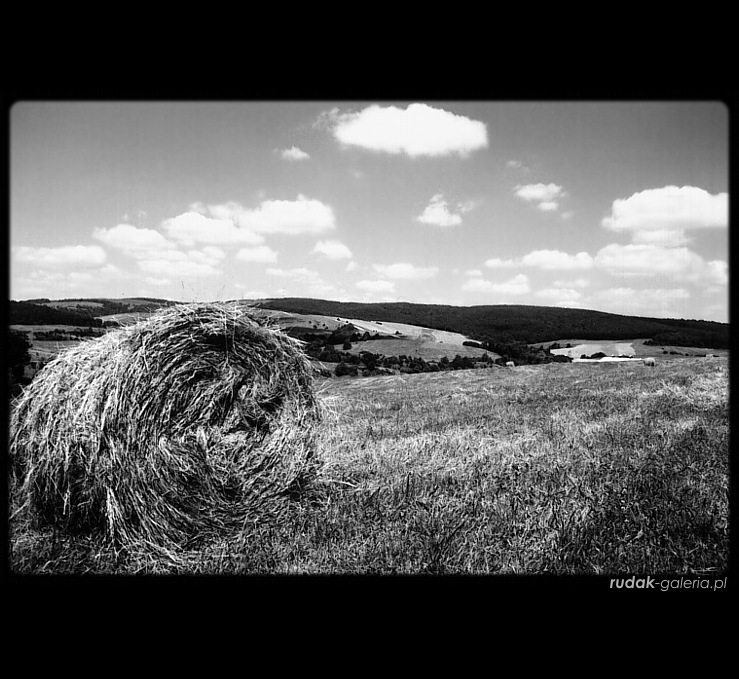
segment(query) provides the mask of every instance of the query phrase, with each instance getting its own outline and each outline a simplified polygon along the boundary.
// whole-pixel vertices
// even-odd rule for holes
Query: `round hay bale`
[[[262,323],[242,307],[221,303],[177,305],[152,315],[149,319],[77,345],[48,364],[22,394],[11,416],[10,459],[24,507],[35,520],[74,532],[101,534],[119,546],[141,541],[169,549],[233,531],[280,509],[286,496],[311,475],[314,465],[314,430],[320,416],[313,390],[311,366],[298,341]]]

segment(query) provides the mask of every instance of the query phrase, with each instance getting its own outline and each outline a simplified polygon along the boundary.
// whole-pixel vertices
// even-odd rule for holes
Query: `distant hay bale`
[[[11,415],[10,462],[14,483],[32,520],[75,532],[103,535],[119,546],[139,542],[170,549],[235,530],[284,506],[284,498],[310,476],[314,463],[314,429],[321,416],[313,391],[311,366],[298,341],[257,321],[248,311],[235,305],[215,303],[172,306],[143,321],[80,344],[51,361],[25,390]]]
[[[656,360],[652,357],[648,357],[643,360],[645,366],[655,366]]]

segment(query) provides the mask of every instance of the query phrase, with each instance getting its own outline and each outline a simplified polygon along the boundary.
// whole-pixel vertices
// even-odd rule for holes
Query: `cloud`
[[[511,268],[519,265],[517,263],[515,260],[511,259],[504,260],[499,258],[493,258],[485,261],[484,265],[489,268]]]
[[[151,285],[156,286],[163,286],[170,285],[172,281],[170,279],[162,278],[150,277],[146,277],[145,282]]]
[[[635,244],[659,244],[666,247],[679,247],[688,243],[684,231],[708,228],[724,228],[728,226],[728,193],[720,193],[713,195],[700,188],[689,186],[678,187],[671,185],[656,189],[650,189],[633,194],[630,198],[615,200],[612,205],[611,216],[604,218],[601,223],[603,227],[614,231],[629,232]]]
[[[585,288],[590,286],[590,280],[583,278],[578,278],[573,280],[557,280],[552,283],[553,288]]]
[[[236,255],[236,259],[246,262],[269,263],[273,263],[277,261],[278,252],[265,245],[248,248],[243,248],[238,251]]]
[[[669,248],[646,244],[609,244],[598,251],[594,261],[595,265],[600,269],[613,274],[624,275],[651,275],[694,276],[706,269],[706,264],[700,256],[685,247]]]
[[[146,257],[139,259],[138,264],[141,270],[159,277],[168,277],[178,281],[184,277],[195,277],[199,278],[217,276],[221,274],[219,267],[220,262],[225,258],[226,254],[222,249],[214,246],[207,246],[199,250],[195,249],[184,251],[171,248],[154,253],[149,253]]]
[[[471,278],[463,284],[462,290],[469,292],[480,292],[501,294],[508,295],[518,295],[530,292],[529,280],[527,276],[523,274],[519,274],[506,282],[499,283],[495,283],[479,278]]]
[[[310,155],[299,148],[293,145],[290,149],[286,149],[279,151],[281,156],[284,160],[293,161],[298,161],[310,159]]]
[[[263,200],[258,207],[253,209],[246,208],[235,202],[208,206],[209,212],[216,218],[231,220],[243,229],[256,234],[281,234],[294,235],[306,233],[320,233],[335,228],[335,216],[331,207],[319,201],[299,194],[296,200]]]
[[[103,228],[95,228],[92,235],[96,239],[111,247],[125,251],[131,254],[143,253],[173,247],[160,232],[152,229],[140,228],[127,224],[120,224],[109,229]]]
[[[335,260],[342,259],[352,259],[352,254],[348,247],[340,241],[334,240],[329,240],[327,241],[319,241],[311,252],[314,253],[323,255],[329,259]]]
[[[690,293],[682,288],[659,288],[646,290],[630,287],[614,287],[599,291],[590,296],[588,302],[590,307],[612,313],[627,315],[645,315],[653,317],[673,317],[685,315],[684,303],[690,299]]]
[[[437,194],[433,196],[421,215],[417,217],[417,221],[424,223],[442,227],[456,226],[462,223],[462,219],[459,214],[455,214],[449,210],[447,201],[444,200],[442,194]],[[460,211],[467,211],[472,208],[468,208]]]
[[[91,297],[103,295],[119,295],[113,287],[105,289],[108,285],[135,280],[137,277],[111,264],[104,264],[98,268],[83,270],[66,271],[62,268],[49,269],[34,269],[24,276],[14,277],[12,281],[12,298],[47,297],[59,297],[67,295],[73,295],[83,297]]]
[[[41,267],[68,268],[96,268],[102,266],[106,261],[106,252],[99,246],[79,246],[64,246],[51,248],[41,247],[16,246],[12,248],[12,256],[19,262],[29,263]]]
[[[521,260],[521,265],[541,268],[547,270],[583,270],[590,269],[593,265],[593,258],[585,251],[572,255],[556,250],[539,250],[533,251],[526,255]]]
[[[358,112],[340,114],[336,109],[323,115],[321,123],[331,127],[335,138],[343,144],[391,154],[404,153],[411,157],[428,156],[442,156],[456,154],[465,157],[475,150],[489,146],[485,124],[445,110],[418,103],[414,103],[403,109],[393,106],[372,105]]]
[[[356,283],[356,287],[367,292],[380,293],[391,293],[395,292],[395,284],[393,281],[377,280],[362,280]]]
[[[475,277],[481,277],[483,272],[479,269],[469,269],[464,272],[466,276]]]
[[[390,265],[382,265],[374,264],[373,267],[377,272],[387,277],[394,279],[414,280],[427,279],[433,277],[438,272],[438,268],[434,267],[417,267],[409,263],[395,263]]]
[[[215,218],[209,217],[195,211],[189,211],[173,218],[164,220],[162,227],[169,237],[187,248],[199,243],[226,245],[234,244],[249,245],[256,245],[262,243],[264,238],[244,228],[239,228],[230,217]]]
[[[715,260],[706,263],[704,277],[707,283],[714,285],[720,286],[728,284],[728,264],[724,261]]]
[[[346,270],[347,272],[351,272],[355,271],[359,269],[359,265],[354,261],[350,261],[347,263]]]
[[[561,186],[552,183],[548,184],[538,183],[537,184],[517,185],[514,190],[515,195],[527,202],[533,202],[541,211],[556,211],[559,207],[559,200],[567,196],[567,194]]]

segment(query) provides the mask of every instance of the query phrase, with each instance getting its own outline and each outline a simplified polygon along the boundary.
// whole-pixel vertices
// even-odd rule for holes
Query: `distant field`
[[[716,356],[728,357],[729,351],[724,349],[716,349],[701,347],[686,347],[670,345],[659,345],[655,346],[645,345],[647,338],[639,338],[632,340],[624,340],[616,342],[609,340],[597,341],[568,338],[533,344],[533,346],[541,346],[548,347],[555,342],[563,348],[550,350],[552,354],[563,355],[578,359],[583,353],[589,356],[602,351],[608,356],[631,355],[638,357],[681,357],[688,354],[694,355],[699,354],[712,354]],[[571,348],[566,348],[567,344],[571,344]],[[677,353],[670,355],[670,350]],[[669,354],[664,354],[665,350]]]
[[[445,356],[451,360],[457,355],[464,357],[476,357],[486,353],[493,359],[498,358],[498,354],[463,345],[469,338],[461,334],[406,324],[381,321],[366,321],[361,319],[311,314],[304,315],[278,311],[258,310],[258,314],[268,316],[282,328],[304,328],[306,332],[315,331],[331,332],[349,323],[356,327],[360,334],[367,332],[372,336],[376,334],[390,336],[394,339],[372,339],[354,343],[348,353],[357,354],[364,351],[391,356],[405,355],[423,358],[425,360],[437,360]]]

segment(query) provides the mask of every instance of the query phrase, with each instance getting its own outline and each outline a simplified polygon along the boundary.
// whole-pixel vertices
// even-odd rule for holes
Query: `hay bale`
[[[277,330],[263,325],[240,306],[214,303],[172,306],[139,323],[79,344],[49,363],[23,393],[11,416],[10,460],[24,508],[34,520],[71,531],[100,535],[118,545],[142,543],[171,549],[240,529],[247,521],[257,521],[285,504],[282,499],[310,475],[314,462],[314,428],[320,417],[312,386],[311,367],[298,342]]]

